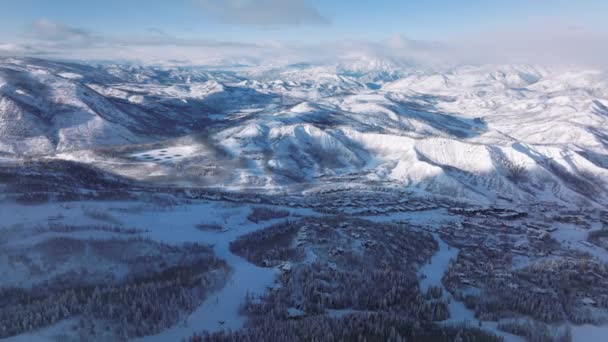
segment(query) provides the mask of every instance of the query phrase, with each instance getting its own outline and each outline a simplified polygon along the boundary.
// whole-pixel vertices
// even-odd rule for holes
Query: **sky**
[[[331,58],[340,55],[372,54],[419,61],[436,62],[455,60],[461,63],[490,63],[529,62],[601,64],[608,59],[608,48],[608,0],[428,0],[424,1],[394,0],[361,1],[357,0],[108,0],[0,0],[0,55],[16,54],[94,59],[128,59],[144,61],[158,61],[166,59],[197,61],[226,58],[283,58],[304,60],[316,56]]]

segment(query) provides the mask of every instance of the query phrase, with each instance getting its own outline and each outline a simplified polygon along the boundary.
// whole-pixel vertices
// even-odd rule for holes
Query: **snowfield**
[[[189,182],[212,183],[235,189],[267,187],[288,190],[300,182],[322,186],[325,178],[358,175],[361,182],[392,182],[433,194],[467,198],[477,202],[492,203],[502,197],[525,202],[541,200],[604,205],[607,156],[605,149],[608,90],[605,74],[597,70],[545,68],[530,66],[500,66],[462,67],[440,72],[396,66],[392,78],[383,73],[391,63],[357,60],[338,66],[284,66],[281,70],[248,67],[237,72],[191,70],[187,78],[184,70],[173,70],[168,74],[155,69],[123,69],[116,65],[82,66],[74,78],[76,65],[48,64],[43,61],[6,59],[1,63],[0,122],[0,150],[21,155],[53,155],[58,152],[71,154],[111,146],[125,146],[167,140],[169,145],[123,155],[128,160],[110,160],[107,153],[93,157],[95,165],[131,177],[135,168],[153,168],[156,182],[173,174]],[[195,172],[199,158],[191,158],[197,148],[190,142],[177,143],[172,140],[189,135],[211,153],[206,153],[208,168],[231,164],[220,172]],[[378,76],[372,88],[357,80]],[[40,96],[45,86],[52,90]],[[128,165],[129,161],[148,165]]]
[[[192,146],[181,146],[177,147],[172,147],[164,149],[160,149],[150,150],[133,154],[130,156],[139,161],[169,162],[173,162],[177,161],[193,156],[196,152],[196,148]]]
[[[246,319],[239,312],[240,306],[247,294],[262,294],[266,288],[273,286],[276,269],[260,268],[231,253],[228,244],[240,235],[259,229],[263,226],[246,220],[250,210],[250,206],[240,206],[227,202],[203,202],[198,204],[167,208],[150,205],[141,206],[139,202],[107,202],[103,203],[75,202],[68,205],[58,205],[38,206],[34,212],[31,207],[11,205],[0,205],[0,214],[3,218],[4,227],[44,225],[52,219],[65,224],[92,224],[97,221],[88,216],[86,212],[108,212],[126,227],[136,227],[144,231],[143,237],[164,243],[179,244],[190,242],[199,242],[212,245],[217,256],[227,261],[233,273],[227,285],[219,291],[211,294],[201,306],[173,327],[157,335],[142,338],[141,341],[153,341],[180,340],[203,330],[214,331],[225,329],[239,329]],[[36,335],[26,335],[1,340],[6,341],[18,341],[36,337],[42,341],[49,335],[48,340],[55,340],[50,331],[65,333],[63,328],[42,331]],[[226,232],[206,232],[195,228],[196,224],[203,223],[216,223],[229,228]],[[108,239],[113,237],[108,233],[94,234],[94,232],[86,232],[80,238]],[[30,239],[19,241],[25,245],[36,244],[38,240]],[[294,215],[311,214],[305,210],[292,210]],[[4,274],[2,284],[6,285],[10,283],[9,274]],[[21,279],[21,284],[32,279]],[[78,236],[73,233],[66,236]]]

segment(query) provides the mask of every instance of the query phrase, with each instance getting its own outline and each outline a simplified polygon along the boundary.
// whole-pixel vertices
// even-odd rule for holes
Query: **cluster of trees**
[[[365,220],[348,218],[343,216],[330,216],[321,218],[308,217],[297,221],[288,221],[276,224],[240,237],[231,243],[230,248],[232,252],[259,266],[272,267],[287,261],[296,262],[301,260],[306,249],[312,249],[316,255],[322,254],[326,258],[332,258],[339,262],[354,262],[344,259],[356,254],[366,254],[362,261],[371,268],[401,267],[405,264],[414,268],[428,260],[438,248],[437,243],[430,234],[394,224],[378,223]],[[297,244],[294,240],[300,234]],[[353,253],[342,253],[341,251],[350,251]],[[370,260],[375,260],[370,265]]]
[[[608,250],[608,230],[605,226],[603,229],[592,231],[588,234],[588,236],[587,240],[607,250]]]
[[[485,320],[497,320],[515,313],[528,316],[540,321],[550,323],[560,323],[568,321],[578,324],[590,323],[597,324],[608,321],[608,266],[574,251],[561,251],[568,255],[534,262],[530,266],[512,271],[509,255],[499,256],[487,251],[483,246],[468,247],[461,251],[456,261],[451,264],[443,279],[444,285],[458,298],[464,299],[468,307],[475,310],[478,318]],[[461,286],[471,284],[482,288],[480,294],[460,295]],[[536,249],[534,245],[530,244],[530,249]]]
[[[425,294],[426,299],[438,299],[442,297],[443,295],[443,288],[442,286],[438,286],[430,285]]]
[[[90,218],[98,221],[102,221],[111,224],[120,224],[120,221],[116,218],[106,211],[97,209],[85,208],[84,207],[83,214],[86,216]]]
[[[225,262],[216,258],[209,246],[195,243],[179,245],[171,245],[160,243],[130,234],[128,239],[81,240],[69,237],[53,237],[31,245],[18,246],[7,244],[0,248],[0,258],[18,262],[20,268],[28,267],[30,288],[0,288],[0,338],[20,334],[56,323],[67,318],[80,317],[84,323],[78,326],[81,340],[94,340],[100,336],[92,336],[107,329],[98,326],[102,322],[109,325],[112,332],[112,340],[120,340],[155,333],[178,322],[182,314],[190,312],[200,305],[208,293],[224,285],[230,269]],[[58,232],[71,232],[88,229],[115,230],[110,226],[92,226],[76,227],[65,225],[53,225],[48,228]],[[65,270],[66,263],[70,265],[69,270]]]
[[[505,165],[507,173],[507,178],[513,182],[518,183],[527,181],[529,175],[527,170],[525,166],[521,163],[516,163],[508,159]]]
[[[221,232],[225,228],[221,225],[216,223],[200,223],[195,226],[198,230],[203,231]]]
[[[44,263],[37,263],[33,265],[40,268],[39,272],[52,272],[53,277],[45,285],[50,289],[62,289],[103,283],[108,285],[122,279],[133,280],[152,274],[156,274],[170,268],[182,265],[193,265],[203,260],[213,264],[219,262],[209,246],[196,243],[188,243],[181,245],[172,245],[156,242],[140,236],[129,236],[129,238],[118,238],[82,240],[69,237],[54,237],[23,249],[18,248],[9,252],[12,256],[22,257],[26,260],[30,260],[32,254],[38,255],[44,259]],[[66,262],[72,263],[71,269],[67,272],[53,271]],[[126,275],[113,273],[112,268],[126,270]]]
[[[443,300],[427,301],[419,291],[417,276],[413,270],[382,270],[370,268],[355,263],[351,267],[343,269],[335,269],[324,261],[318,261],[311,264],[301,264],[296,266],[280,278],[282,286],[273,289],[261,298],[248,297],[243,308],[244,313],[252,317],[274,317],[278,320],[291,317],[289,309],[296,308],[310,315],[323,314],[328,310],[349,310],[379,312],[399,312],[403,315],[421,320],[438,321],[447,319],[449,315],[447,303]]]
[[[247,219],[252,222],[257,223],[274,219],[283,218],[289,217],[290,213],[287,211],[280,210],[263,207],[254,207],[251,212],[248,216]]]
[[[337,342],[341,341],[374,342],[393,342],[416,341],[441,342],[501,342],[501,338],[475,328],[456,326],[441,326],[432,322],[415,320],[399,314],[391,313],[349,314],[348,315],[337,318],[331,318],[324,316],[317,316],[309,317],[298,320],[277,320],[272,317],[266,317],[259,320],[243,329],[236,331],[224,331],[212,334],[208,333],[196,334],[190,338],[190,342],[233,342],[274,341],[300,341]]]
[[[593,196],[598,194],[602,188],[603,182],[593,182],[597,181],[596,177],[591,177],[591,179],[581,177],[581,176],[570,172],[562,165],[551,159],[546,159],[544,162],[545,166],[572,189],[585,196]],[[589,174],[584,175],[588,176]]]
[[[60,291],[49,291],[47,287],[38,287],[30,290],[16,289],[0,289],[0,338],[17,335],[53,324],[67,318],[78,316],[85,322],[81,327],[88,327],[89,331],[80,331],[81,336],[94,333],[91,322],[103,321],[111,322],[114,338],[121,340],[157,333],[178,322],[183,313],[192,311],[200,305],[209,291],[216,289],[224,284],[227,277],[227,266],[222,262],[214,258],[198,260],[197,263],[170,268],[160,273],[136,279],[117,285],[72,288]]]
[[[553,293],[535,292],[530,288],[518,288],[516,289],[505,286],[498,286],[484,289],[479,296],[467,296],[465,303],[475,310],[476,317],[482,320],[497,320],[503,317],[508,316],[512,313],[529,316],[542,321],[552,323],[558,323],[563,321],[566,317],[559,297]]]
[[[88,225],[73,225],[62,223],[49,223],[47,227],[41,226],[34,228],[34,234],[40,234],[49,232],[56,233],[69,233],[87,231],[99,231],[111,233],[130,235],[136,235],[141,233],[148,232],[145,230],[134,228],[129,228],[120,226],[100,224]]]
[[[292,246],[292,242],[301,226],[301,223],[287,221],[282,223],[275,224],[264,229],[253,232],[242,236],[230,243],[230,248],[231,252],[243,257],[253,264],[263,267],[273,267],[285,261],[291,261],[300,260],[303,256],[303,249]]]
[[[134,189],[135,185],[127,180],[111,175],[88,165],[70,161],[51,160],[27,161],[17,164],[0,167],[0,183],[5,183],[7,187],[6,192],[14,195],[16,201],[25,204],[34,204],[46,202],[52,199],[63,201],[91,198],[92,199],[122,199],[129,196],[127,189]],[[82,192],[81,189],[95,190],[91,192]]]
[[[567,319],[575,324],[594,323],[603,323],[608,320],[608,265],[588,257],[577,255],[573,258],[566,257],[547,260],[534,263],[528,267],[514,273],[522,288],[540,288],[550,293],[555,294],[562,306]],[[596,313],[583,302],[584,298],[592,299],[595,307],[601,311]]]
[[[342,217],[336,216],[329,222],[334,227],[339,227],[338,232],[342,236],[347,236],[346,246],[356,244],[364,245],[364,259],[373,261],[376,267],[383,268],[400,269],[404,267],[410,270],[415,270],[418,266],[427,262],[438,249],[438,245],[431,234],[413,229],[407,226],[384,223],[380,223],[357,219],[346,220]],[[322,236],[323,232],[317,229],[313,232],[318,236]],[[330,246],[334,241],[326,241]]]
[[[337,216],[319,218],[306,218],[298,221],[280,223],[244,236],[231,244],[231,251],[260,266],[270,266],[290,262],[278,278],[281,286],[274,287],[261,297],[248,296],[242,308],[243,313],[250,317],[250,329],[226,335],[195,336],[205,341],[258,340],[272,340],[280,334],[288,336],[301,328],[302,332],[295,339],[283,338],[277,340],[307,340],[332,341],[334,337],[338,340],[355,340],[359,335],[349,336],[349,324],[367,315],[331,320],[325,316],[328,312],[361,313],[374,313],[372,320],[378,317],[378,323],[383,325],[388,316],[398,313],[404,324],[412,323],[407,319],[436,327],[428,322],[446,320],[449,316],[448,304],[442,297],[442,287],[431,287],[424,296],[420,291],[417,272],[418,266],[429,260],[437,247],[437,243],[430,234],[399,226]],[[336,335],[327,340],[326,332],[318,336],[308,328],[307,324],[326,325],[328,321],[337,325],[330,330]],[[373,324],[359,330],[367,340],[398,340],[397,329],[392,336],[367,332]],[[387,326],[378,328],[389,334],[392,324],[403,324],[392,320]],[[296,251],[299,258],[292,257]]]

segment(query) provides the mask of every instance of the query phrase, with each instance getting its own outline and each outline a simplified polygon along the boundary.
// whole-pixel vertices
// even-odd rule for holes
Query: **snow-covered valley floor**
[[[97,224],[99,220],[91,217],[86,213],[97,212],[108,213],[114,222],[126,227],[142,229],[142,237],[165,243],[174,244],[197,242],[212,245],[216,256],[227,262],[231,269],[231,274],[227,284],[220,290],[211,294],[200,307],[172,327],[159,334],[140,338],[139,341],[157,341],[180,340],[201,331],[216,331],[224,329],[239,329],[244,324],[245,318],[239,311],[247,293],[262,295],[267,288],[273,286],[276,269],[258,267],[231,253],[228,245],[240,235],[252,232],[274,222],[270,221],[258,224],[246,220],[252,207],[228,202],[205,202],[166,207],[136,202],[79,202],[33,206],[25,206],[10,204],[0,204],[0,216],[3,220],[3,225],[0,229],[11,227],[46,225],[49,221],[73,225]],[[40,341],[55,340],[56,336],[64,333],[70,322],[61,322],[54,328],[45,328],[38,334],[29,334],[3,339],[7,341],[27,341],[35,338]],[[68,235],[99,239],[111,238],[111,234],[90,232],[82,234],[72,233]],[[223,231],[206,231],[195,228],[200,223],[209,224],[217,224],[227,228]],[[289,209],[293,216],[310,215],[311,211],[303,209]],[[19,242],[24,244],[35,243],[35,238],[26,239]]]
[[[253,223],[247,219],[252,205],[218,201],[204,201],[175,205],[157,204],[132,201],[118,201],[96,202],[85,201],[29,206],[5,203],[0,206],[0,216],[3,220],[0,232],[21,227],[44,226],[50,222],[77,225],[82,225],[109,222],[142,231],[141,236],[156,241],[177,245],[190,242],[197,242],[211,245],[217,257],[226,261],[231,269],[230,279],[223,288],[210,294],[202,304],[178,323],[158,334],[139,338],[139,342],[178,340],[202,331],[236,330],[242,327],[246,319],[239,311],[247,294],[262,294],[274,284],[278,269],[258,267],[230,251],[229,244],[244,234],[251,233],[284,219],[277,219],[260,223]],[[419,269],[420,287],[424,293],[431,285],[444,288],[444,298],[452,297],[441,282],[450,264],[458,255],[460,249],[447,245],[436,232],[434,236],[440,247],[430,261]],[[373,216],[365,218],[379,222],[412,222],[418,227],[426,226],[435,229],[455,218],[442,210],[434,210]],[[37,333],[29,333],[5,339],[5,341],[51,341],[71,330],[76,321],[67,320],[41,330]],[[475,328],[478,324],[473,311],[466,308],[462,302],[450,298],[449,307],[450,318],[442,323],[448,325],[464,323]],[[572,325],[573,342],[602,341],[608,332],[608,328],[589,325]],[[481,328],[503,337],[507,341],[523,341],[523,338],[498,330],[496,322],[482,321]],[[565,226],[555,233],[561,244],[574,243],[580,245],[581,234],[564,234],[569,228]],[[309,209],[283,207],[279,206],[274,209],[288,211],[292,218],[320,215]],[[111,237],[110,233],[83,232],[72,235],[84,238],[102,239]],[[34,244],[40,240],[40,236],[26,237],[18,242],[23,245]],[[219,231],[197,229],[198,224],[225,227]],[[606,251],[597,253],[605,256]],[[101,212],[107,215],[92,214]],[[589,248],[583,244],[580,248]]]

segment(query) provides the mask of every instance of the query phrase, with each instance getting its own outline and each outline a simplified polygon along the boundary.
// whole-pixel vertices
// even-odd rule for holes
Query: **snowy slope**
[[[240,109],[259,102],[266,103],[272,98],[249,89],[224,86],[216,81],[210,74],[195,74],[190,77],[184,70],[162,71],[148,68],[138,73],[138,69],[117,70],[115,66],[94,67],[83,65],[52,62],[33,59],[0,59],[0,150],[7,152],[26,154],[48,153],[106,146],[115,146],[154,141],[159,139],[183,135],[207,126],[211,120],[210,115],[224,112],[227,108]]]
[[[0,152],[31,154],[63,152],[58,157],[78,160],[83,157],[100,167],[135,178],[184,184],[209,184],[234,189],[262,187],[289,190],[307,188],[322,189],[340,184],[388,184],[438,195],[467,198],[474,201],[493,202],[503,199],[520,201],[605,202],[608,161],[606,120],[608,116],[608,84],[606,74],[596,70],[547,68],[520,65],[460,67],[441,71],[417,69],[403,63],[375,58],[348,58],[333,64],[273,64],[206,69],[202,68],[147,67],[128,65],[85,65],[26,59],[5,59],[0,62]],[[85,152],[103,146],[119,146],[113,155]],[[163,149],[188,152],[159,157]]]

